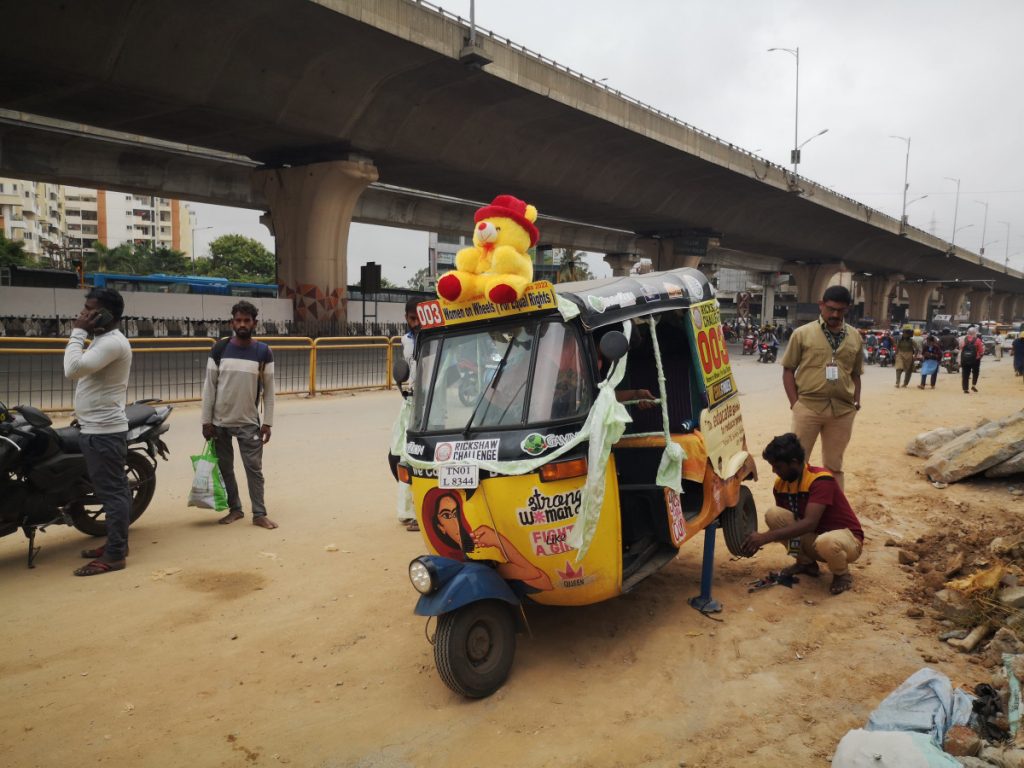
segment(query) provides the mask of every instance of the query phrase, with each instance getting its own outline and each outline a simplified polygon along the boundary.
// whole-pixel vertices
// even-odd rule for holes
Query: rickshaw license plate
[[[473,489],[479,486],[479,466],[472,464],[443,464],[438,467],[439,488],[444,489]]]

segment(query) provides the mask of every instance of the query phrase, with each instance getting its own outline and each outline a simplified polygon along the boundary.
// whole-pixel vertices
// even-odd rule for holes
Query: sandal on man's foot
[[[106,549],[106,544],[93,549],[83,549],[80,554],[83,559],[95,560],[104,556]],[[130,553],[126,546],[125,555],[126,556]]]
[[[407,531],[414,532],[420,531],[420,527],[417,520],[409,520],[404,524]]]
[[[779,574],[782,576],[806,575],[812,577],[818,577],[820,574],[820,569],[817,563],[802,563],[798,562],[783,569]]]
[[[229,524],[244,518],[244,513],[240,511],[231,511],[223,517],[218,520],[218,524]]]
[[[850,589],[851,589],[853,581],[851,576],[850,573],[839,575],[834,576],[829,590],[832,595],[837,595]]]
[[[98,575],[114,571],[123,570],[126,566],[126,562],[123,560],[113,562],[109,562],[102,560],[93,560],[93,561],[73,571],[75,576],[89,576]]]
[[[265,515],[254,516],[252,521],[253,525],[267,529],[275,529],[279,527],[275,522],[271,520]]]

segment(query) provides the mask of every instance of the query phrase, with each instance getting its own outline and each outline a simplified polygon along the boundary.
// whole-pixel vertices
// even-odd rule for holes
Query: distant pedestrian
[[[968,386],[970,382],[970,391],[977,392],[977,384],[980,372],[980,364],[985,352],[984,344],[977,334],[977,329],[974,325],[968,329],[960,351],[961,372],[963,393],[969,394]]]
[[[862,337],[856,329],[844,322],[845,315],[853,301],[849,290],[842,286],[830,286],[824,293],[819,306],[821,317],[794,330],[782,359],[784,388],[791,407],[791,429],[798,437],[808,459],[820,434],[822,445],[822,462],[842,488],[844,483],[842,468],[845,450],[850,441],[856,412],[860,409],[861,379],[864,363]]]
[[[1016,376],[1024,375],[1024,331],[1021,331],[1018,336],[1012,343],[1014,372]]]
[[[101,502],[107,529],[107,539],[104,545],[82,551],[82,556],[92,561],[73,572],[77,576],[90,576],[125,569],[128,550],[128,535],[132,497],[126,472],[128,423],[126,412],[126,394],[132,359],[131,345],[118,328],[124,309],[123,299],[116,290],[94,287],[87,293],[84,308],[75,321],[65,350],[64,371],[66,378],[77,381],[74,396],[75,416],[80,426],[79,444],[96,498]],[[86,350],[85,343],[90,332],[94,335],[92,343]]]
[[[939,365],[942,357],[943,351],[937,339],[934,335],[929,335],[925,340],[922,353],[921,381],[919,388],[924,389],[926,385],[926,381],[930,375],[931,381],[930,385],[933,390],[936,384]]]
[[[258,308],[246,301],[240,301],[232,307],[232,338],[216,342],[210,354],[202,397],[202,433],[204,438],[214,440],[220,469],[228,498],[229,512],[217,522],[228,524],[244,518],[233,462],[232,439],[236,440],[248,483],[254,525],[269,529],[279,527],[267,515],[264,499],[264,477],[262,469],[263,446],[270,441],[275,399],[273,355],[268,345],[252,338],[258,314]],[[260,402],[263,406],[262,423],[260,416]]]
[[[405,305],[405,317],[408,331],[401,339],[404,358],[409,367],[409,377],[405,386],[411,392],[414,386],[416,369],[415,352],[420,325],[417,309],[420,300],[416,298],[409,298]],[[408,516],[413,510],[410,500],[405,498],[408,490],[406,485],[399,488],[402,493],[401,501],[396,505],[398,521],[409,531],[415,532],[420,530],[417,518]],[[397,468],[400,458],[389,452],[389,463],[397,481]]]
[[[895,357],[896,385],[898,389],[901,385],[900,381],[902,373],[902,388],[907,386],[913,371],[916,349],[913,339],[913,326],[905,325],[902,330],[901,338],[896,342]]]

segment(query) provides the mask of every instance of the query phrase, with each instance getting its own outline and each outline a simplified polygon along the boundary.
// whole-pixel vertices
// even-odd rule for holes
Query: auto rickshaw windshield
[[[592,382],[579,335],[575,328],[555,320],[519,321],[501,326],[491,326],[466,333],[447,333],[424,340],[420,351],[410,429],[431,432],[458,431],[539,423],[585,416],[592,402]]]

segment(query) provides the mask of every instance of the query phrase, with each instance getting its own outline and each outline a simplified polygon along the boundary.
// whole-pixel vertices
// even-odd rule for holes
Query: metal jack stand
[[[711,597],[711,587],[713,575],[715,542],[717,532],[719,524],[717,519],[704,529],[704,545],[701,576],[701,591],[699,596],[689,598],[688,602],[690,606],[705,614],[721,612],[724,606]]]

